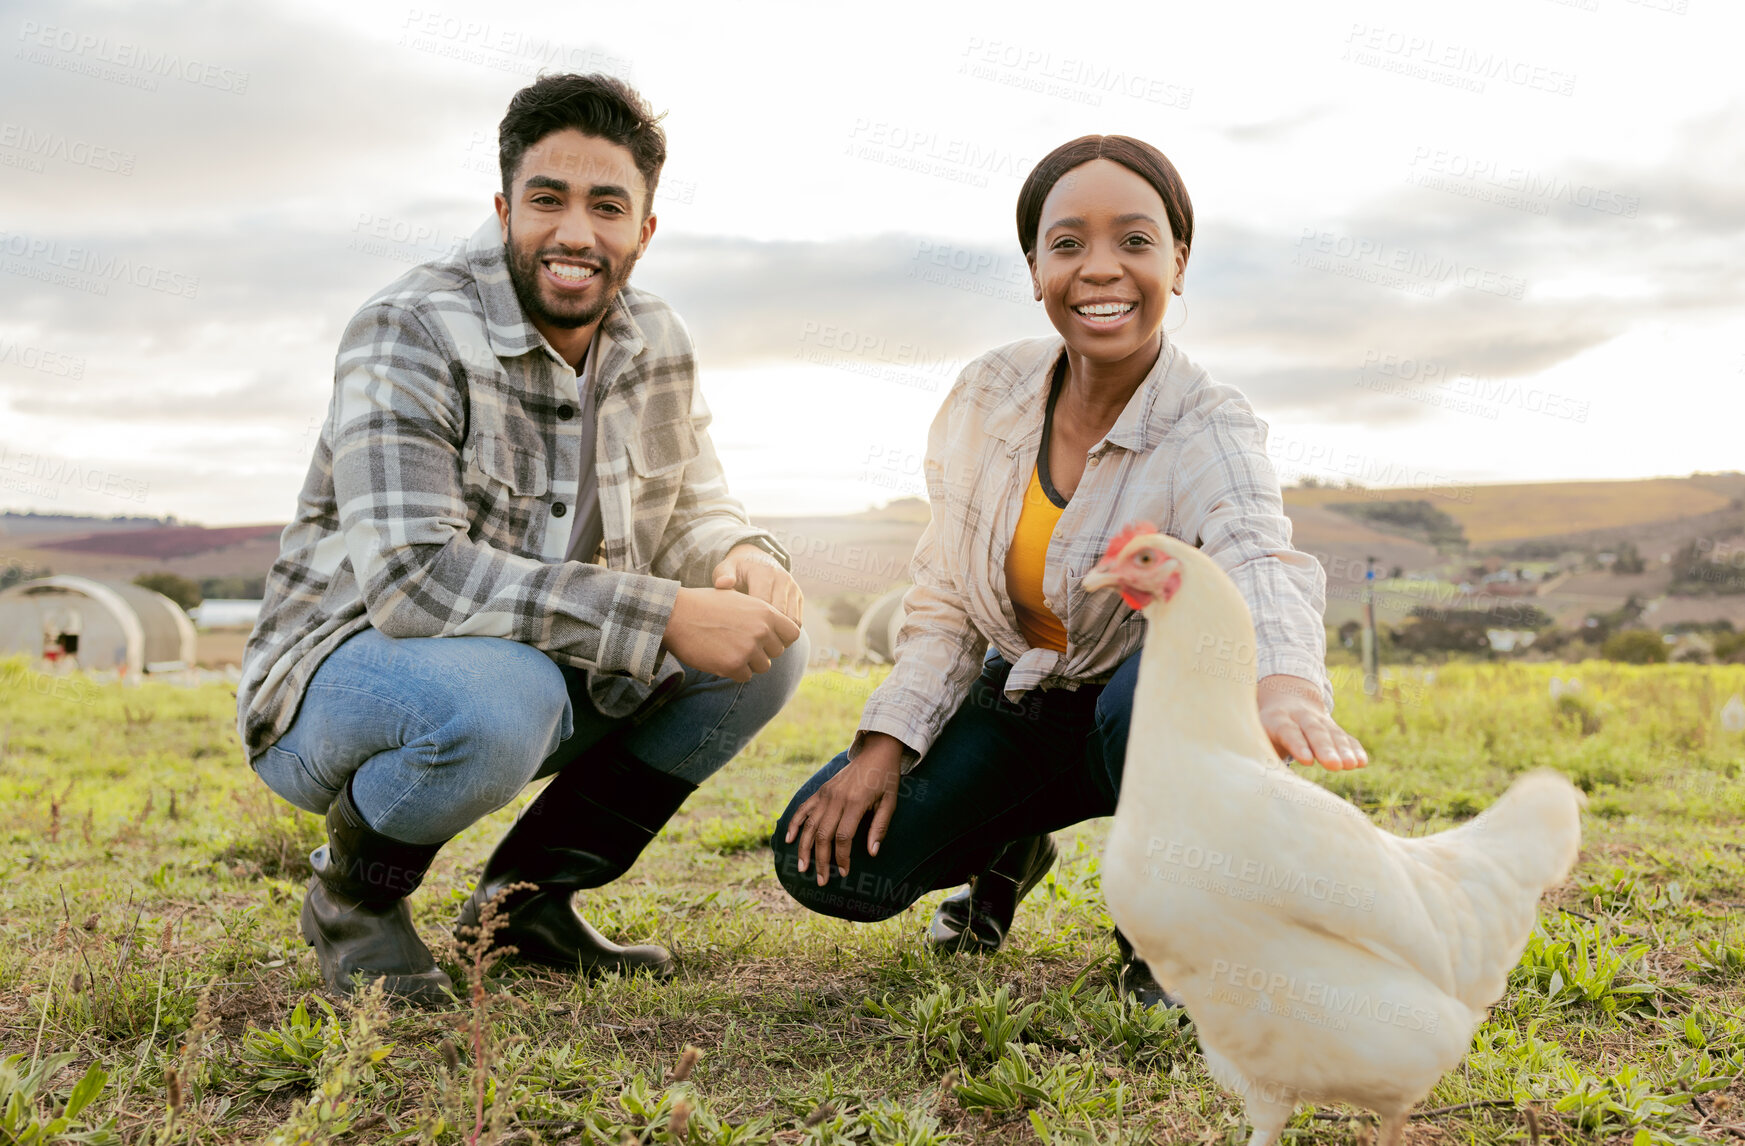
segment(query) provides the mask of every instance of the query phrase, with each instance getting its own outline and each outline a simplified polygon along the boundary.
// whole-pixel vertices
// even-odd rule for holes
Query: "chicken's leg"
[[[1390,1114],[1382,1114],[1377,1146],[1402,1146],[1404,1129],[1409,1118],[1409,1107]]]
[[[1269,1102],[1257,1095],[1250,1094],[1246,1103],[1246,1112],[1253,1127],[1253,1131],[1247,1146],[1274,1146],[1295,1108],[1292,1102]]]

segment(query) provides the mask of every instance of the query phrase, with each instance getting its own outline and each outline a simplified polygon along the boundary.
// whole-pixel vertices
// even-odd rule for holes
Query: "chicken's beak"
[[[1118,578],[1113,572],[1108,561],[1103,561],[1097,565],[1081,579],[1081,583],[1083,590],[1088,593],[1118,586],[1119,582]]]

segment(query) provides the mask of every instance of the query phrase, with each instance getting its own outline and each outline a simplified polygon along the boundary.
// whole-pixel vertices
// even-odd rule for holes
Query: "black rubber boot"
[[[1182,1004],[1157,982],[1146,962],[1137,956],[1131,944],[1118,928],[1114,932],[1115,941],[1122,960],[1117,975],[1117,985],[1119,990],[1142,1006],[1178,1007]]]
[[[405,898],[417,889],[442,844],[418,845],[395,840],[371,830],[353,802],[349,785],[330,805],[326,818],[328,842],[310,855],[315,874],[308,886],[300,917],[301,932],[315,951],[328,990],[349,995],[359,975],[366,983],[382,977],[384,992],[425,1005],[439,1005],[452,1001],[453,984],[416,932]]]
[[[673,973],[671,953],[657,945],[619,946],[607,940],[572,908],[575,891],[602,886],[622,876],[696,787],[644,763],[620,748],[603,747],[564,767],[521,815],[495,849],[456,923],[456,936],[464,943],[472,939],[483,905],[513,883],[532,883],[538,889],[511,892],[498,907],[505,924],[494,936],[495,947],[514,946],[518,958],[585,974],[645,970],[661,976]]]
[[[989,866],[972,878],[971,883],[945,900],[936,910],[927,934],[927,943],[938,951],[975,951],[990,953],[999,949],[1010,929],[1017,905],[1041,880],[1054,864],[1058,854],[1050,835],[1024,837],[1008,845]]]

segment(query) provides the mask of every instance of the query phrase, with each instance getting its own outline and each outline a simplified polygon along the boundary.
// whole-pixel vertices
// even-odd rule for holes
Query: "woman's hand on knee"
[[[852,846],[860,824],[869,809],[874,813],[868,836],[868,852],[876,856],[895,810],[901,778],[902,742],[882,733],[868,733],[854,759],[823,785],[796,810],[789,823],[785,842],[792,843],[798,838],[798,870],[805,873],[811,861],[817,883],[822,887],[830,877],[833,856],[836,868],[845,876],[849,871]]]

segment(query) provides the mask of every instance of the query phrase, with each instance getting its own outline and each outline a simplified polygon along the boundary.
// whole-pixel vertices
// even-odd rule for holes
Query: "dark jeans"
[[[929,891],[957,886],[984,867],[1011,841],[1113,813],[1120,784],[1139,655],[1125,660],[1106,685],[1028,692],[1020,705],[1009,703],[1001,693],[1011,665],[991,653],[966,697],[916,769],[904,778],[888,831],[876,858],[865,850],[871,815],[859,825],[847,876],[836,874],[820,888],[812,871],[798,871],[798,843],[784,843],[790,819],[801,804],[848,763],[846,753],[839,754],[800,788],[785,810],[771,838],[777,876],[790,895],[813,911],[861,923],[897,915]]]

